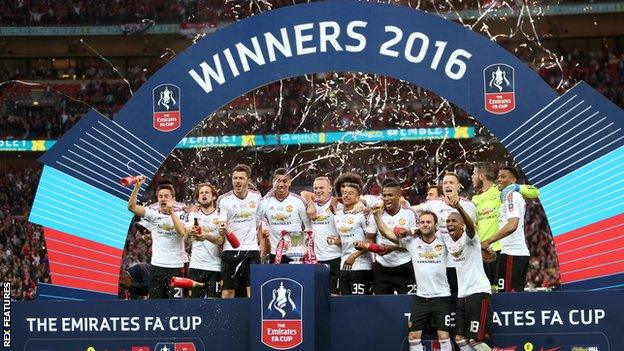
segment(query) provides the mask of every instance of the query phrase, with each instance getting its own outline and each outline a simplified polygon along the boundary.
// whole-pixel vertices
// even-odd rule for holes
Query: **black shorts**
[[[341,295],[370,295],[371,291],[372,281],[373,275],[372,270],[358,270],[354,271],[340,270],[340,279],[339,286]]]
[[[288,264],[292,261],[291,260],[288,256],[284,255],[282,255],[280,264]],[[273,254],[269,254],[269,263],[271,264],[275,264],[275,261],[276,255]]]
[[[492,325],[492,309],[490,301],[490,294],[482,293],[478,293],[462,298],[458,298],[455,320],[456,324],[456,334],[462,336],[480,341],[488,341],[491,335]]]
[[[374,267],[373,293],[376,295],[391,294],[415,294],[416,290],[416,283],[412,263],[410,262],[394,267],[386,267],[375,261]]]
[[[513,256],[505,254],[501,254],[499,265],[498,280],[498,285],[499,291],[510,292],[523,292],[526,284],[526,279],[528,268],[529,256]]]
[[[170,286],[170,278],[183,276],[183,267],[177,268],[169,268],[150,265],[149,296],[150,299],[180,298],[182,298],[182,289],[176,289]]]
[[[221,274],[223,281],[222,290],[234,290],[238,287],[244,288],[250,286],[250,264],[260,264],[260,256],[259,251],[255,250],[248,251],[244,251],[226,250],[228,251],[223,251],[221,256],[222,264]]]
[[[194,298],[203,298],[210,297],[212,298],[221,297],[221,272],[217,271],[210,271],[192,268],[189,268],[189,278],[200,283],[204,283],[204,287],[196,287],[192,288],[190,292],[189,297]]]
[[[318,261],[318,264],[323,264],[330,268],[330,293],[335,295],[339,295],[339,282],[340,268],[341,258],[339,257],[334,259],[326,261]]]
[[[484,270],[489,281],[490,281],[490,285],[494,286],[498,286],[498,277],[500,257],[501,255],[500,251],[496,251],[496,256],[495,260],[489,263],[483,262]]]
[[[446,270],[448,283],[450,288],[451,294],[456,295],[458,291],[457,273],[455,267],[447,267]]]
[[[451,302],[450,297],[426,298],[416,296],[416,298],[411,313],[409,323],[409,331],[421,331],[430,326],[437,330],[446,331],[451,331]]]

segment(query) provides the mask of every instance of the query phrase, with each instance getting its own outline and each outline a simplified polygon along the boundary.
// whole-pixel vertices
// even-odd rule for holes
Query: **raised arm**
[[[540,193],[539,189],[534,186],[530,185],[526,185],[524,184],[519,186],[519,191],[521,195],[528,199],[534,199],[539,197]]]
[[[448,204],[457,210],[460,214],[465,224],[466,230],[466,234],[471,238],[475,237],[476,232],[476,228],[474,223],[471,217],[464,209],[461,205],[459,201],[457,201],[452,204]]]
[[[184,225],[174,210],[173,202],[172,200],[168,200],[166,207],[166,211],[170,216],[174,225],[174,228],[179,235],[181,236],[185,236],[186,234],[186,229]]]
[[[373,210],[373,214],[375,222],[377,226],[378,231],[386,238],[394,243],[399,244],[400,237],[391,229],[388,226],[382,219],[383,207],[375,207]]]
[[[139,217],[145,217],[145,207],[136,203],[139,190],[141,186],[145,181],[146,177],[142,175],[138,175],[140,176],[136,176],[136,181],[132,192],[128,200],[128,204],[127,209]]]

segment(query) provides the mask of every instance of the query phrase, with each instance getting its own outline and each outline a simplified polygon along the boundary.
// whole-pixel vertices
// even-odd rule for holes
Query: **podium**
[[[251,294],[250,345],[252,350],[329,350],[331,346],[330,289],[329,268],[324,265],[285,264],[281,265],[251,265]]]

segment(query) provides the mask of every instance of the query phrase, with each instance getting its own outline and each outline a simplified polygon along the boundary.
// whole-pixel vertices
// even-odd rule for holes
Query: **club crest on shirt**
[[[216,216],[214,219],[213,217],[212,223],[214,224],[218,224],[219,220]]]
[[[402,226],[405,225],[406,221],[404,218],[400,218],[402,219],[399,219],[398,224]]]
[[[249,207],[251,208],[255,208],[256,207],[256,203],[254,201],[250,201],[249,203]]]
[[[435,245],[434,249],[437,251],[442,251],[443,247],[444,246],[440,244],[436,244],[438,245]]]
[[[349,224],[353,224],[354,222],[353,218],[348,218],[347,223]]]
[[[288,205],[287,207],[286,205],[286,210],[287,212],[291,212],[293,211],[293,207],[292,205]]]

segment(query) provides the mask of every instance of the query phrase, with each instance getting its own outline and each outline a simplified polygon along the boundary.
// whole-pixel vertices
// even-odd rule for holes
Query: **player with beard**
[[[339,294],[338,280],[340,271],[341,255],[341,247],[328,243],[327,237],[338,237],[334,222],[334,215],[330,208],[332,188],[331,183],[328,177],[321,176],[316,178],[313,183],[313,192],[304,191],[300,194],[306,199],[307,208],[306,212],[311,221],[311,228],[314,233],[314,245],[318,263],[327,265],[330,270],[331,287],[330,292],[335,295]]]
[[[444,240],[447,247],[449,257],[455,264],[457,270],[458,286],[458,301],[455,319],[456,323],[456,335],[455,340],[462,351],[491,351],[490,347],[484,342],[490,339],[492,324],[492,310],[490,302],[491,288],[482,263],[481,244],[476,232],[473,220],[466,212],[460,202],[456,200],[448,200],[447,204],[456,210],[447,216],[446,225],[448,233]]]
[[[262,199],[259,212],[260,220],[265,220],[269,230],[270,263],[275,263],[276,255],[279,243],[282,238],[282,231],[290,232],[293,235],[302,235],[293,233],[310,228],[310,222],[306,213],[306,204],[304,199],[290,191],[291,183],[291,178],[285,168],[279,168],[274,171],[272,182],[274,186],[270,194]],[[280,263],[286,264],[290,262],[290,258],[282,255]]]
[[[420,212],[418,229],[402,228],[394,230],[384,220],[384,211],[382,207],[374,207],[374,218],[379,232],[387,239],[401,247],[406,248],[410,255],[415,279],[418,283],[416,289],[416,298],[410,315],[408,341],[410,351],[424,351],[421,341],[424,330],[430,326],[436,329],[439,342],[442,351],[451,351],[452,347],[449,332],[451,328],[451,302],[450,298],[451,294],[446,272],[447,260],[447,250],[440,232],[436,232],[436,225],[438,219],[435,213],[427,210]]]
[[[255,216],[262,198],[259,192],[249,189],[251,173],[251,169],[248,165],[238,164],[233,169],[231,177],[233,190],[220,196],[217,201],[217,207],[219,214],[219,233],[224,236],[234,234],[241,245],[235,248],[229,240],[225,240],[221,260],[222,264],[221,275],[223,280],[222,293],[222,298],[233,298],[237,288],[245,287],[249,298],[250,294],[250,264],[260,264],[260,251],[258,233],[257,229],[259,222]]]
[[[170,278],[181,275],[185,257],[184,242],[185,228],[180,218],[185,218],[185,212],[174,210],[175,196],[175,190],[170,184],[159,185],[156,190],[157,199],[159,207],[155,209],[136,204],[138,192],[147,177],[140,175],[135,178],[137,179],[128,201],[128,210],[136,215],[145,219],[150,225],[152,241],[152,254],[150,268],[149,297],[153,299],[171,298],[175,297],[175,291],[170,284]]]
[[[370,221],[367,233],[378,233],[374,239],[375,243],[362,242],[356,244],[356,248],[370,251],[377,254],[375,258],[374,268],[373,289],[374,294],[402,294],[415,293],[416,285],[410,254],[390,240],[386,238],[381,234],[374,221]],[[394,178],[385,178],[382,190],[383,209],[382,220],[395,231],[412,230],[416,229],[416,219],[412,210],[401,207],[401,186]]]
[[[493,164],[484,162],[475,164],[471,179],[473,187],[479,192],[472,197],[472,202],[475,204],[477,212],[477,219],[476,223],[478,236],[482,242],[490,238],[498,232],[499,228],[499,214],[501,206],[501,191],[495,183],[495,176]],[[500,252],[502,245],[500,241],[492,242],[490,247],[496,253],[496,259],[489,263],[484,262],[485,271],[493,287],[497,287],[498,283],[498,267],[500,259]],[[531,199],[539,197],[539,190],[532,186],[526,185],[510,184],[503,190],[512,191],[517,191],[526,198]]]
[[[372,281],[372,257],[369,251],[362,250],[357,250],[354,244],[358,241],[369,241],[368,236],[372,237],[375,233],[366,233],[367,224],[367,220],[364,214],[361,212],[354,213],[354,209],[359,200],[361,189],[359,185],[355,183],[343,183],[340,191],[342,198],[342,208],[335,211],[334,218],[334,224],[340,237],[328,237],[328,243],[341,246],[341,266],[339,287],[341,295],[369,295]]]
[[[196,189],[194,195],[199,205],[199,212],[190,212],[186,226],[187,233],[192,241],[192,248],[189,269],[189,278],[197,282],[203,283],[204,287],[195,287],[191,289],[190,297],[195,298],[214,297],[220,297],[221,293],[219,283],[221,279],[221,252],[224,241],[224,237],[218,233],[218,227],[219,219],[215,204],[218,195],[217,190],[214,186],[206,183],[200,183]]]
[[[453,172],[446,172],[442,180],[443,197],[437,199],[431,200],[416,206],[411,207],[418,213],[424,210],[427,210],[435,213],[438,219],[438,229],[442,235],[448,235],[446,227],[446,219],[450,213],[456,211],[446,202],[459,202],[473,221],[476,221],[476,209],[474,204],[465,198],[460,197],[461,184],[459,176]],[[452,293],[457,293],[457,280],[455,267],[455,263],[450,258],[447,263],[448,267],[447,271]]]
[[[434,200],[437,199],[441,199],[443,196],[443,191],[441,186],[437,185],[429,185],[427,189],[426,201]]]
[[[482,242],[483,247],[488,249],[491,244],[499,240],[502,245],[498,273],[498,287],[506,292],[519,292],[524,291],[530,253],[527,246],[525,238],[524,225],[525,209],[526,203],[523,197],[517,192],[508,192],[502,200],[499,215],[499,229],[497,233]],[[498,172],[498,187],[500,191],[511,185],[516,183],[519,175],[516,169],[512,167],[505,167]]]

